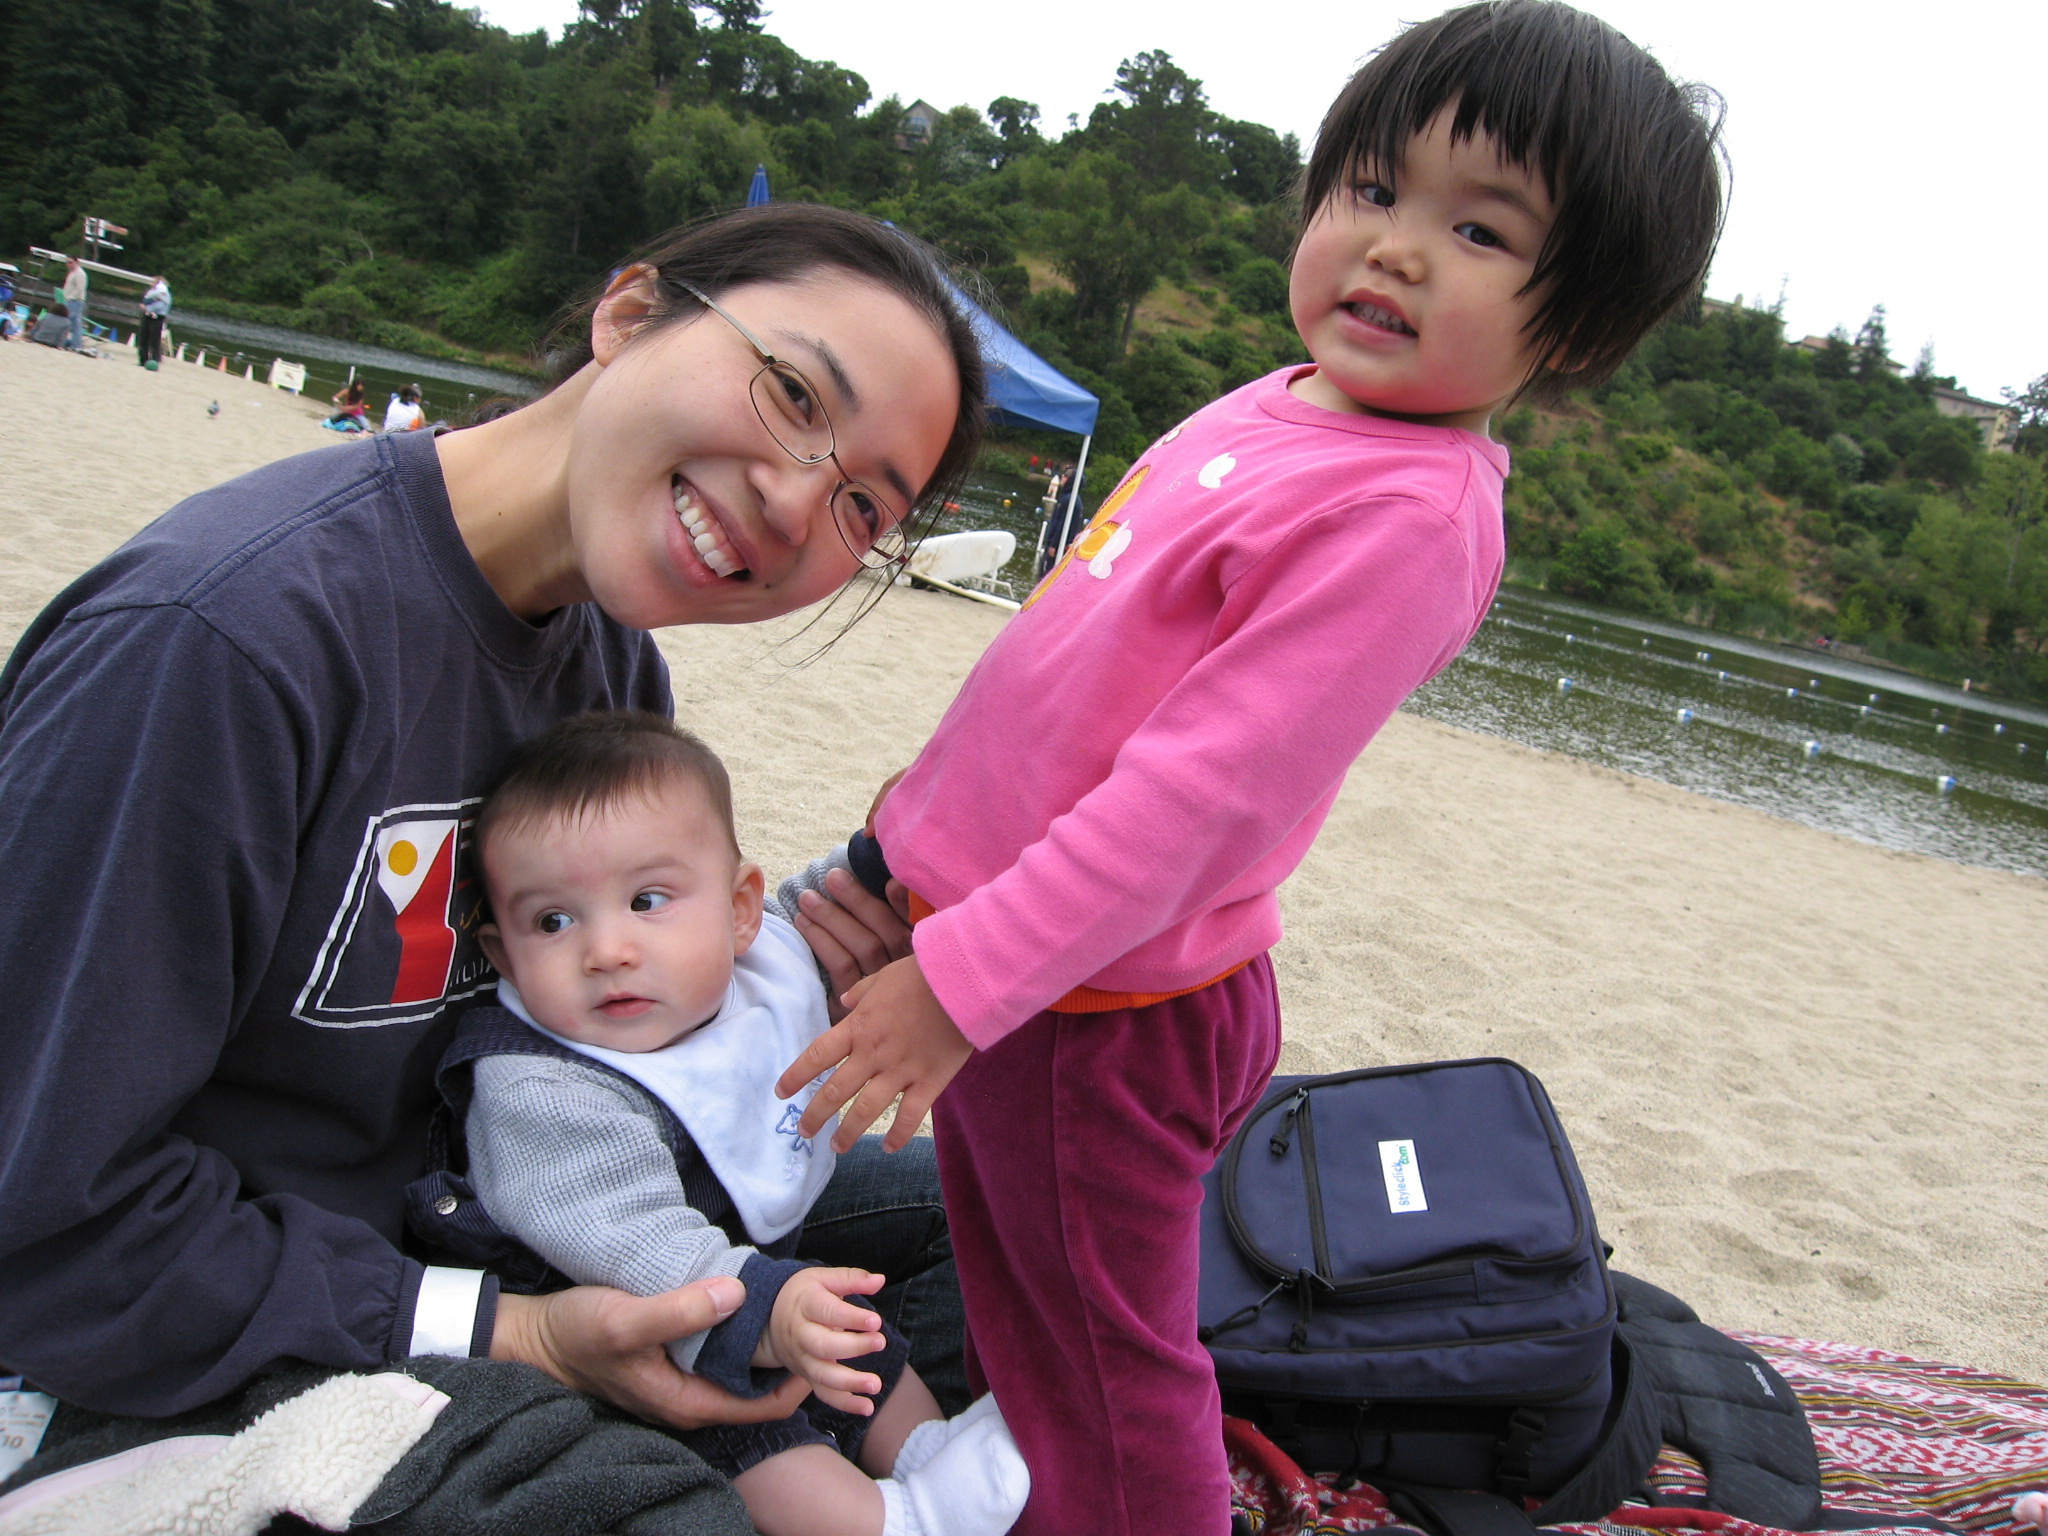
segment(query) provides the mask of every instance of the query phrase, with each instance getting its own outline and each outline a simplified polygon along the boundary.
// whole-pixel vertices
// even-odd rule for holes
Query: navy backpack
[[[1450,1536],[1531,1536],[1533,1525],[1599,1520],[1642,1491],[1662,1443],[1691,1452],[1710,1474],[1702,1506],[1784,1529],[1852,1528],[1872,1520],[1822,1509],[1816,1448],[1796,1394],[1757,1353],[1702,1323],[1678,1298],[1608,1268],[1583,1179],[1549,1098],[1533,1074],[1505,1058],[1479,1059],[1276,1079],[1205,1182],[1199,1320],[1229,1413],[1251,1420],[1304,1468],[1372,1482],[1413,1523]]]
[[[1276,1080],[1210,1175],[1204,1198],[1199,1320],[1229,1412],[1251,1419],[1304,1467],[1345,1473],[1380,1486],[1483,1490],[1514,1500],[1544,1498],[1546,1519],[1600,1518],[1625,1499],[1657,1453],[1654,1433],[1630,1455],[1634,1474],[1575,1491],[1571,1486],[1599,1449],[1615,1395],[1615,1296],[1583,1180],[1547,1095],[1532,1073],[1497,1057]]]

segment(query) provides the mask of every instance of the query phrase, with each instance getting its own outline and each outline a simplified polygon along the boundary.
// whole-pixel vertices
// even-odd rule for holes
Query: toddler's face
[[[565,1038],[627,1052],[657,1051],[709,1021],[724,1002],[734,962],[756,938],[761,919],[764,880],[758,867],[739,861],[705,795],[696,784],[673,779],[655,792],[585,816],[495,831],[484,852],[485,875],[495,921],[479,931],[491,962],[513,980],[534,1019]]]
[[[1542,295],[1523,292],[1553,220],[1552,199],[1538,176],[1502,160],[1484,134],[1453,144],[1448,106],[1410,144],[1392,188],[1374,167],[1359,167],[1314,216],[1295,255],[1289,292],[1293,320],[1319,371],[1295,384],[1294,393],[1314,403],[1483,432],[1493,410],[1520,387],[1535,365],[1522,334]]]

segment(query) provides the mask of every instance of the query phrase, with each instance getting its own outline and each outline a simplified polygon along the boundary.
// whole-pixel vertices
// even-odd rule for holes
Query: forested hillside
[[[0,244],[74,246],[84,212],[129,227],[125,265],[171,274],[182,303],[389,345],[526,354],[557,309],[660,229],[741,200],[756,164],[766,165],[776,194],[869,209],[925,236],[973,272],[1025,340],[1104,398],[1088,489],[1099,495],[1158,432],[1207,398],[1302,354],[1285,314],[1299,144],[1263,126],[1224,118],[1164,52],[1127,59],[1088,120],[1051,130],[1022,96],[948,110],[920,137],[899,100],[876,101],[853,70],[800,56],[763,28],[759,0],[592,0],[561,39],[510,35],[438,0],[67,0],[1,15]],[[1518,450],[1509,506],[1519,576],[1600,601],[1777,634],[1826,632],[1924,668],[2048,695],[2048,529],[2041,468],[2048,437],[2048,378],[2022,398],[2021,455],[1983,453],[1972,428],[1934,413],[1929,369],[1900,378],[1885,363],[1881,320],[1819,355],[1786,347],[1774,313],[1736,309],[1667,326],[1597,398],[1511,413],[1501,425]]]
[[[1737,630],[1806,638],[1820,633],[1916,669],[2048,698],[2048,497],[2044,497],[2043,454],[2048,448],[2048,378],[2019,398],[2018,452],[1984,452],[1977,426],[1935,410],[1937,379],[1925,365],[1903,375],[1888,360],[1881,308],[1852,340],[1838,331],[1819,352],[1786,345],[1778,313],[1719,306],[1672,322],[1648,338],[1611,385],[1557,413],[1516,410],[1500,425],[1516,452],[1508,492],[1510,551],[1522,577],[1567,595]]]

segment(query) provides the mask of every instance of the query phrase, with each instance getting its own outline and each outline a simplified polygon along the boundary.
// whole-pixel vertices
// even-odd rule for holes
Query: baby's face
[[[651,793],[592,814],[497,830],[484,851],[485,876],[495,920],[479,931],[492,962],[513,981],[533,1018],[564,1038],[627,1052],[660,1050],[709,1021],[725,1000],[734,960],[752,944],[761,922],[763,879],[758,867],[740,861],[702,790],[696,784],[674,779]]]
[[[1485,133],[1452,143],[1448,107],[1411,143],[1395,175],[1359,167],[1312,218],[1296,252],[1290,279],[1291,316],[1319,370],[1296,383],[1294,393],[1319,405],[1483,431],[1493,410],[1519,389],[1534,367],[1523,331],[1542,299],[1526,289],[1555,214],[1541,177],[1502,159]]]

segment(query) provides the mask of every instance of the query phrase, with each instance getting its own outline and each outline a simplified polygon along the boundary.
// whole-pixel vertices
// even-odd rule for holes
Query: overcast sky
[[[2039,109],[2048,61],[2048,5],[2041,0],[1969,0],[1945,6],[1801,0],[1596,0],[1588,7],[1652,51],[1674,75],[1711,84],[1725,97],[1733,190],[1728,224],[1708,289],[1716,297],[1771,301],[1783,288],[1790,334],[1856,330],[1875,303],[1886,305],[1893,355],[1909,365],[1932,342],[1937,369],[1986,399],[2048,373],[2048,328],[2038,291],[2048,271],[2048,197]],[[875,95],[983,107],[1002,94],[1037,103],[1049,134],[1105,97],[1123,57],[1160,48],[1202,82],[1215,110],[1312,140],[1322,111],[1360,60],[1407,22],[1436,14],[1437,0],[1304,0],[1288,5],[1211,5],[1182,0],[1035,0],[1018,7],[917,6],[842,0],[772,0],[766,27],[806,57],[831,60],[864,76]],[[576,14],[575,0],[485,0],[485,17],[512,30],[558,29]]]

